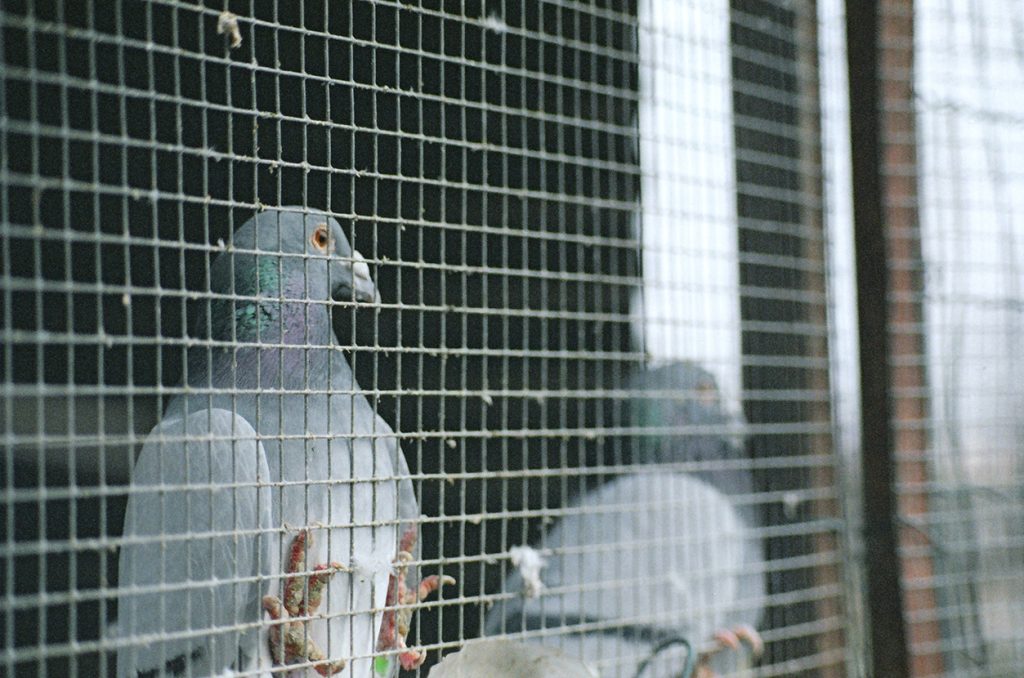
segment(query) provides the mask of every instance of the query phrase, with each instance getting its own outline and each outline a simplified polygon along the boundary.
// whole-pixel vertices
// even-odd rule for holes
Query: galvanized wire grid
[[[181,386],[189,370],[186,351],[245,350],[246,342],[222,343],[196,328],[228,305],[262,302],[258,295],[211,290],[211,265],[233,242],[233,232],[263,209],[289,205],[334,218],[367,261],[382,296],[379,304],[332,303],[333,330],[366,396],[391,428],[408,461],[420,510],[418,574],[451,574],[458,582],[415,612],[409,642],[430,651],[427,666],[469,639],[499,633],[574,649],[596,638],[589,660],[608,676],[633,676],[639,661],[612,640],[654,625],[706,647],[705,629],[679,622],[680,606],[649,617],[625,612],[629,598],[674,601],[671,557],[660,578],[629,576],[681,544],[714,562],[717,535],[664,532],[656,541],[627,533],[613,517],[690,506],[696,495],[618,496],[615,512],[586,503],[624,478],[700,478],[723,496],[715,478],[743,478],[726,496],[763,559],[701,574],[727,584],[744,573],[762,581],[764,593],[734,604],[751,609],[768,647],[756,675],[843,674],[850,652],[842,567],[843,521],[832,418],[815,4],[783,2],[419,2],[117,3],[5,2],[0,17],[3,60],[0,121],[3,327],[3,671],[9,675],[113,675],[117,649],[143,639],[117,636],[118,553],[134,458],[176,395],[219,396],[209,385]],[[544,549],[540,621],[498,614],[523,600],[509,550],[524,544]],[[642,371],[667,364],[700,365],[712,380],[651,388]],[[602,516],[619,529],[601,547],[571,542],[568,525]],[[622,566],[613,578],[587,578],[594,561]],[[283,390],[313,399],[326,390],[307,381]],[[265,531],[282,555],[290,533],[278,524]],[[331,339],[300,344],[309,356],[333,352]],[[371,506],[355,523],[396,524]],[[683,614],[710,615],[716,603],[704,601]],[[271,588],[284,576],[278,571],[254,579]],[[268,448],[290,437],[257,433]],[[326,435],[306,431],[297,437],[313,446]],[[258,617],[236,625],[267,632]],[[248,393],[226,392],[237,408]],[[336,429],[331,439],[366,436]]]
[[[1011,1],[969,4],[889,2],[882,17],[886,89],[892,94],[885,133],[889,147],[887,210],[892,224],[893,299],[903,311],[891,331],[897,342],[896,420],[905,615],[913,675],[1018,676],[1024,653],[1024,497],[1024,471],[1019,420],[1022,398],[1019,340],[1021,325],[1021,251],[1019,241],[1024,180],[1018,160],[1022,145],[1022,76],[1020,7]]]

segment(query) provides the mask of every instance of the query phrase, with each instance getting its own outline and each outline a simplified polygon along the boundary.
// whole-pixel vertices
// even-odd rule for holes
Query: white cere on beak
[[[363,279],[363,280],[372,281],[369,267],[364,258],[358,250],[353,250],[352,259],[353,257],[352,269],[354,278]]]
[[[369,267],[362,255],[357,251],[353,249],[352,258],[352,264],[353,286],[356,291],[356,298],[360,301],[379,304],[381,300],[379,291],[373,281]]]

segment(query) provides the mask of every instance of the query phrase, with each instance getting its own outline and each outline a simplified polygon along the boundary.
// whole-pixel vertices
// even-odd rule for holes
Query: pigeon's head
[[[317,220],[316,227],[311,230],[306,238],[315,255],[327,255],[330,297],[336,301],[351,301],[369,303],[379,303],[381,299],[367,263],[360,253],[353,249],[337,221],[328,217],[325,222]]]
[[[735,438],[736,431],[742,423],[742,419],[728,410],[713,373],[693,361],[680,361],[637,373],[629,384],[634,394],[629,409],[636,425],[660,431],[657,435],[646,436],[641,443],[647,461],[705,461],[733,455],[741,442]]]
[[[641,417],[649,420],[650,425],[665,426],[676,424],[697,424],[714,423],[724,418],[723,406],[717,382],[713,374],[702,366],[692,361],[680,361],[638,373],[631,384],[645,406],[640,408]]]
[[[353,249],[339,223],[331,217],[322,214],[305,212],[299,208],[263,211],[238,229],[233,238],[233,247],[257,250],[257,266],[261,271],[276,267],[280,273],[280,289],[286,298],[293,297],[292,292],[299,292],[303,300],[379,303],[380,297],[366,262],[359,252]]]
[[[217,295],[230,295],[230,298],[216,297],[211,301],[209,323],[212,336],[225,340],[236,339],[250,341],[319,344],[329,342],[330,330],[329,301],[352,302],[379,302],[380,297],[366,261],[351,246],[338,222],[331,217],[293,207],[260,212],[236,230],[227,249],[216,258],[211,266],[210,290]],[[205,336],[206,319],[202,313],[199,319],[200,336]]]

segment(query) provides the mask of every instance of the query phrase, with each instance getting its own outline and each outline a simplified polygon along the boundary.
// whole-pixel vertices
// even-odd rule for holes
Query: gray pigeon
[[[400,536],[419,514],[407,467],[391,427],[372,410],[331,330],[329,301],[372,302],[380,299],[365,262],[351,248],[338,222],[326,216],[288,208],[262,212],[235,231],[230,248],[215,259],[210,270],[211,303],[198,320],[198,341],[187,351],[186,396],[175,398],[145,444],[133,471],[120,558],[118,677],[230,675],[243,670],[261,676],[280,664],[304,664],[322,675],[370,676],[375,664],[388,675],[394,672],[386,658],[374,659]]]
[[[661,432],[641,442],[637,463],[663,466],[624,475],[579,498],[546,534],[539,546],[546,563],[540,574],[543,585],[540,596],[517,595],[496,605],[488,619],[487,634],[522,632],[536,642],[557,643],[563,650],[599,667],[603,675],[619,675],[622,666],[641,676],[686,676],[684,666],[702,676],[734,671],[747,652],[722,652],[746,641],[754,655],[762,649],[756,630],[765,606],[764,562],[761,543],[753,532],[757,524],[749,495],[752,485],[748,470],[741,468],[741,449],[725,432],[738,429],[738,421],[723,411],[716,383],[709,373],[693,363],[680,363],[641,375],[634,384],[638,394],[631,404],[633,424]],[[517,571],[507,579],[505,591],[515,594],[524,590],[524,579]]]
[[[645,432],[639,442],[639,451],[634,461],[643,464],[688,464],[687,472],[731,496],[751,495],[753,487],[749,464],[745,458],[740,433],[743,423],[742,418],[726,409],[717,381],[711,372],[693,361],[681,361],[637,373],[630,382],[632,397],[628,404],[628,425],[641,427]],[[740,510],[751,522],[755,522],[755,511],[748,504]]]
[[[471,642],[458,651],[447,654],[443,660],[431,670],[428,678],[598,678],[597,674],[584,663],[575,658],[569,657],[556,650],[504,640],[484,640]]]

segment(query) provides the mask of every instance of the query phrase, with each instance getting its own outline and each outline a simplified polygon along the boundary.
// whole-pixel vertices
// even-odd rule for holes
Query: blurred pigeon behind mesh
[[[742,438],[739,434],[743,424],[742,417],[727,410],[714,374],[692,361],[682,361],[637,373],[628,386],[634,398],[628,403],[629,425],[645,429],[635,461],[644,464],[676,464],[683,463],[705,465],[686,469],[687,473],[730,495],[750,495],[753,487],[752,477],[745,461]],[[754,522],[755,511],[748,504],[740,510]]]
[[[632,425],[660,431],[641,440],[636,463],[659,466],[622,476],[580,497],[545,535],[540,546],[546,557],[543,594],[530,600],[520,595],[496,605],[488,617],[487,634],[532,632],[534,642],[557,643],[566,652],[583,658],[611,676],[623,666],[643,667],[642,676],[680,676],[690,657],[696,659],[695,676],[708,676],[737,670],[741,663],[761,650],[761,641],[755,630],[762,616],[766,596],[761,542],[751,532],[757,525],[755,508],[748,501],[752,486],[749,470],[740,467],[744,455],[736,433],[742,423],[724,411],[714,376],[696,364],[685,361],[640,374],[633,384],[635,396],[630,404]],[[505,591],[518,595],[524,587],[519,572],[508,577]],[[552,635],[566,626],[580,627],[570,635]],[[747,652],[723,652],[746,645]]]
[[[120,558],[118,675],[124,677],[228,675],[231,671],[269,671],[274,665],[305,663],[321,675],[394,675],[394,657],[372,659],[381,631],[395,615],[383,613],[388,591],[397,587],[393,564],[398,556],[399,532],[419,515],[406,464],[390,426],[371,409],[331,331],[329,301],[372,302],[380,299],[365,262],[351,248],[339,224],[331,218],[290,208],[262,212],[236,230],[229,250],[217,256],[210,269],[211,302],[198,319],[200,343],[188,349],[186,383],[195,393],[174,399],[147,441],[133,471]]]
[[[447,654],[443,660],[431,670],[428,678],[598,678],[598,674],[579,659],[567,656],[557,650],[505,640],[485,640],[471,642],[458,651]]]

